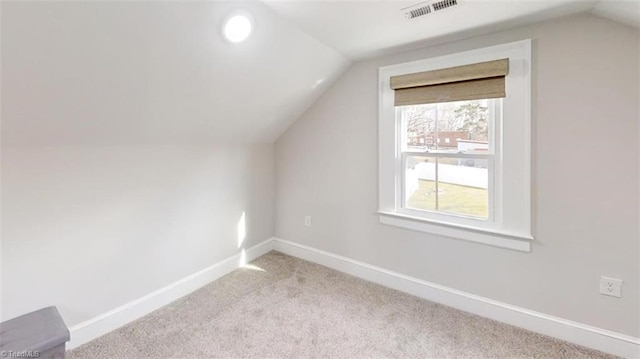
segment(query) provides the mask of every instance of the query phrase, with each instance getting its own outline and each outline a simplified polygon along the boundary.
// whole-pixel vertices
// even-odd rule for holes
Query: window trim
[[[531,242],[534,238],[531,229],[531,39],[511,43],[483,48],[459,53],[383,67],[379,68],[379,206],[378,211],[380,223],[450,237],[526,252],[530,251]],[[507,77],[507,93],[512,95],[509,110],[512,118],[517,117],[518,123],[510,136],[514,138],[510,148],[503,135],[501,143],[496,143],[496,151],[510,149],[510,155],[499,159],[507,163],[500,167],[501,173],[496,173],[493,181],[499,181],[501,191],[494,192],[492,215],[497,221],[483,225],[453,220],[455,216],[436,216],[425,214],[417,216],[402,210],[403,177],[400,166],[402,157],[401,144],[397,142],[399,126],[396,119],[394,101],[394,91],[390,86],[390,76],[395,76],[471,64],[505,58],[509,58],[510,73]],[[513,176],[504,177],[510,170]]]

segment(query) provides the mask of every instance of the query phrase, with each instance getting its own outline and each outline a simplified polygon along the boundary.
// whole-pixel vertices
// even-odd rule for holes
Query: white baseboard
[[[323,265],[348,274],[426,299],[475,314],[584,346],[627,358],[640,358],[640,339],[526,309],[461,291],[425,281],[314,248],[276,238],[271,238],[240,253],[142,297],[70,328],[71,338],[67,348],[72,349],[99,337],[170,303],[227,274],[245,264],[273,250]]]
[[[245,264],[273,250],[273,240],[269,239],[263,242],[202,270],[192,274],[180,280],[137,299],[70,328],[71,339],[67,346],[68,349],[72,349],[99,337],[166,305],[178,299],[227,274]]]
[[[306,260],[370,281],[435,302],[532,331],[598,350],[627,358],[640,358],[640,339],[626,335],[579,323],[526,309],[425,281],[314,248],[273,237],[273,249],[280,252]]]

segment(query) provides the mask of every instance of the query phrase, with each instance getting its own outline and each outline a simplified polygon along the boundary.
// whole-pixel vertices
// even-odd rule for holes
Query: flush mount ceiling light
[[[232,43],[238,43],[243,41],[248,38],[251,33],[253,29],[253,23],[251,15],[245,12],[237,11],[227,17],[223,24],[222,33],[225,39]]]

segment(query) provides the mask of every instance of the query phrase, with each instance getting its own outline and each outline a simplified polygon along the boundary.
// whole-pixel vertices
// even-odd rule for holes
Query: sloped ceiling
[[[635,27],[640,27],[640,0],[601,0],[592,8],[592,13]]]
[[[316,100],[321,94],[353,61],[375,55],[403,50],[485,33],[554,17],[587,11],[635,26],[640,23],[640,0],[459,0],[456,7],[408,21],[400,10],[421,1],[264,0],[251,2],[219,1],[202,2],[126,1],[83,2],[79,1],[1,2],[1,126],[3,146],[91,145],[201,143],[249,143],[272,142]],[[255,17],[255,31],[247,41],[239,44],[229,44],[221,37],[221,23],[230,12],[239,8],[247,10]]]
[[[315,0],[265,0],[267,4],[279,13],[295,22],[305,31],[349,57],[356,60],[376,55],[404,50],[486,33],[566,15],[589,11],[631,24],[640,22],[639,0],[458,0],[456,6],[410,20],[405,18],[401,9],[424,2],[424,0],[378,1],[356,0],[347,1]],[[430,4],[439,0],[430,0]]]
[[[350,63],[345,57],[297,28],[260,2],[103,2],[1,2],[2,86],[2,145],[7,146],[153,144],[231,142],[236,143],[272,142],[300,115]],[[255,18],[255,32],[246,42],[231,45],[221,37],[221,21],[236,8],[247,9]]]

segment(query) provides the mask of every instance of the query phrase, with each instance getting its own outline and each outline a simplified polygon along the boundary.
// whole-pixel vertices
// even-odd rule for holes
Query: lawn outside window
[[[530,157],[530,87],[531,69],[530,40],[518,42],[408,63],[380,68],[379,167],[379,211],[380,223],[523,251],[530,251],[531,232]]]

